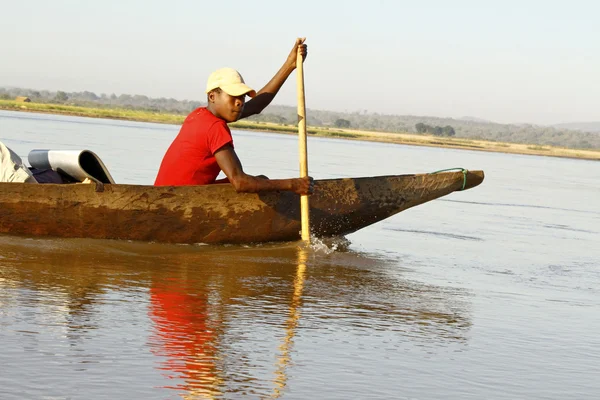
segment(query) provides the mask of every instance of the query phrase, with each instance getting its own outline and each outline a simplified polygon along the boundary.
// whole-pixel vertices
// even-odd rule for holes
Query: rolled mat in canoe
[[[28,155],[28,160],[31,166],[38,169],[52,169],[67,175],[80,182],[88,178],[93,181],[99,181],[105,184],[114,184],[115,182],[104,164],[94,152],[87,150],[52,150],[34,149]]]

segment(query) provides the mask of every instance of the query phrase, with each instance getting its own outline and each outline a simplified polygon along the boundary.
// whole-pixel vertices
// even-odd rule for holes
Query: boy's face
[[[226,93],[222,90],[216,90],[209,93],[208,99],[210,104],[212,105],[211,110],[215,116],[229,122],[237,121],[240,117],[244,107],[246,95],[236,96],[232,96]]]

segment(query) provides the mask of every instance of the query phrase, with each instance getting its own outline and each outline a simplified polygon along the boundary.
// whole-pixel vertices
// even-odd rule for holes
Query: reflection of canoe
[[[71,240],[39,239],[30,240],[0,235],[0,296],[5,313],[3,322],[19,321],[21,330],[38,331],[46,328],[33,356],[45,351],[54,351],[61,340],[77,341],[78,352],[67,352],[57,360],[60,366],[81,362],[80,355],[85,353],[87,362],[102,362],[108,353],[144,351],[144,358],[126,357],[121,367],[139,368],[153,365],[157,370],[151,386],[161,389],[164,398],[239,398],[244,393],[252,393],[252,398],[283,398],[297,387],[293,378],[302,373],[303,367],[296,358],[301,355],[294,338],[323,340],[326,346],[334,338],[343,338],[338,344],[350,350],[367,335],[374,334],[374,344],[389,343],[381,333],[393,335],[395,346],[445,350],[468,343],[472,322],[472,295],[467,289],[440,287],[416,281],[402,272],[402,263],[394,257],[350,251],[321,252],[293,244],[277,244],[254,246],[173,246],[136,242],[75,239]],[[122,334],[115,324],[122,323],[124,316],[133,321],[131,330],[141,335],[118,341],[108,350],[100,349],[93,340],[78,340],[90,337],[90,332],[104,332],[120,339]],[[339,354],[324,351],[325,361],[338,360]],[[9,338],[4,350],[20,346]]]
[[[77,184],[38,184],[0,183],[0,232],[12,234],[121,239],[181,243],[242,243],[296,240],[300,238],[300,223],[299,196],[289,192],[276,192],[256,194],[237,194],[229,184],[199,186],[163,187],[111,184],[104,185],[103,191],[97,191],[95,185]],[[312,233],[319,237],[349,234],[404,210],[459,190],[474,187],[483,182],[483,171],[470,171],[465,175],[461,172],[323,180],[316,181],[314,194],[310,198],[310,216]]]

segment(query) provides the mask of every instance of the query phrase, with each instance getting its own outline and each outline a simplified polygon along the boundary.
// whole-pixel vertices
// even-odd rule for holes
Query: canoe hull
[[[36,236],[77,237],[150,241],[173,243],[244,243],[299,240],[300,236],[300,197],[290,192],[274,192],[255,194],[236,193],[230,184],[199,186],[161,187],[134,185],[105,185],[103,192],[97,192],[95,185],[75,184],[56,185],[50,184],[39,185],[8,183],[0,183],[0,233]],[[320,237],[348,234],[409,208],[462,189],[477,186],[484,178],[483,171],[470,171],[465,178],[461,172],[322,180],[316,181],[314,194],[310,198],[311,233]]]

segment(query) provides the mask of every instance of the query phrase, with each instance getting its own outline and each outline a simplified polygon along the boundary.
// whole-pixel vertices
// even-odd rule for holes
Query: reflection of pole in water
[[[290,353],[294,343],[294,337],[300,316],[299,306],[300,306],[304,283],[307,256],[307,252],[305,248],[299,246],[298,251],[298,264],[296,274],[294,281],[294,290],[289,310],[289,316],[286,322],[286,334],[283,343],[279,346],[280,354],[277,361],[274,381],[275,386],[272,398],[278,398],[282,395],[287,383],[287,379],[286,370],[291,361]]]

